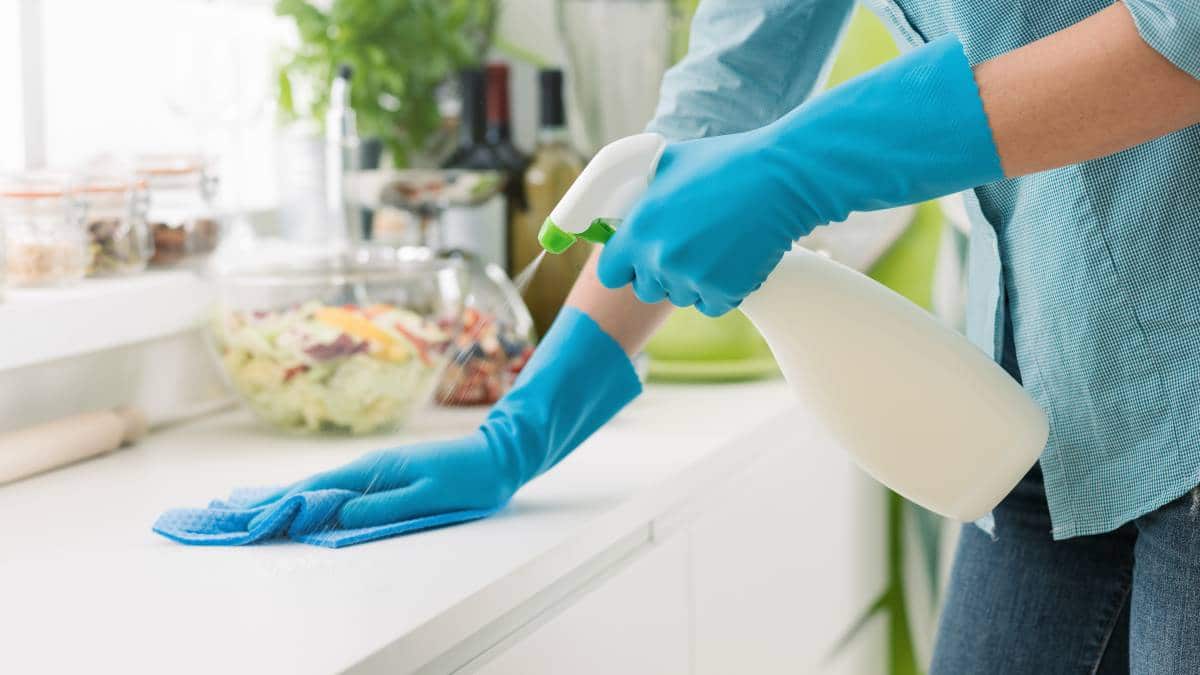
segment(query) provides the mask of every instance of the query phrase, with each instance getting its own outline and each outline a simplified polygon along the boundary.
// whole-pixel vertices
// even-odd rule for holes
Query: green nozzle
[[[590,242],[600,244],[605,244],[612,236],[615,232],[614,223],[619,221],[611,221],[604,219],[595,219],[586,230],[578,235],[578,237]]]
[[[548,252],[554,254],[560,254],[564,252],[573,245],[576,240],[576,236],[561,229],[557,226],[547,217],[540,229],[538,235],[538,240],[542,247]]]
[[[538,234],[538,241],[547,252],[554,254],[559,254],[565,251],[573,245],[578,238],[589,242],[603,244],[615,233],[614,221],[609,221],[605,219],[597,219],[592,222],[587,229],[576,235],[564,231],[547,218],[544,222]]]

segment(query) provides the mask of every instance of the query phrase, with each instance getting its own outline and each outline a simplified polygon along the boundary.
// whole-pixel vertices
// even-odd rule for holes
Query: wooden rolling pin
[[[150,416],[137,408],[125,406],[103,411],[83,413],[27,428],[0,434],[0,485],[110,452],[137,441],[150,431],[156,431],[233,407],[237,402],[231,397],[222,397],[196,404],[182,410],[175,410]]]
[[[120,407],[109,410],[83,413],[0,435],[0,485],[115,450],[126,444],[132,443],[144,436],[148,429],[146,418],[140,411],[129,407]]]

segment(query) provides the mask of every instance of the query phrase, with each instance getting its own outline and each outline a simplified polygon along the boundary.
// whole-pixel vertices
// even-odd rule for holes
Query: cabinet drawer
[[[483,675],[545,675],[567,673],[574,675],[689,675],[688,560],[687,537],[678,536],[658,544],[600,583],[473,672]]]

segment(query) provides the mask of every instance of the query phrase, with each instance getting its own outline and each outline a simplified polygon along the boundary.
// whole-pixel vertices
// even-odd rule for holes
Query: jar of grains
[[[0,227],[5,239],[6,284],[11,287],[29,287],[63,285],[83,278],[89,264],[88,241],[83,223],[81,203],[76,188],[68,175],[48,172],[31,172],[0,176]]]

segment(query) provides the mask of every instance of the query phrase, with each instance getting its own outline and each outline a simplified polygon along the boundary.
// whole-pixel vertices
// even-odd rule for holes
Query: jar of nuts
[[[202,157],[193,155],[150,155],[139,158],[137,165],[137,175],[146,181],[150,192],[148,218],[154,253],[150,260],[150,265],[163,267],[200,259],[215,249],[221,237],[221,223],[213,204],[218,182],[210,161]]]
[[[89,261],[88,242],[83,223],[81,201],[69,175],[45,172],[31,172],[0,177],[0,230],[4,232],[7,285],[13,287],[52,286],[74,282],[84,276]]]
[[[89,276],[106,276],[136,273],[145,268],[154,250],[147,219],[148,197],[147,182],[119,171],[101,172],[88,172],[80,182],[79,193],[83,204],[90,251]]]

